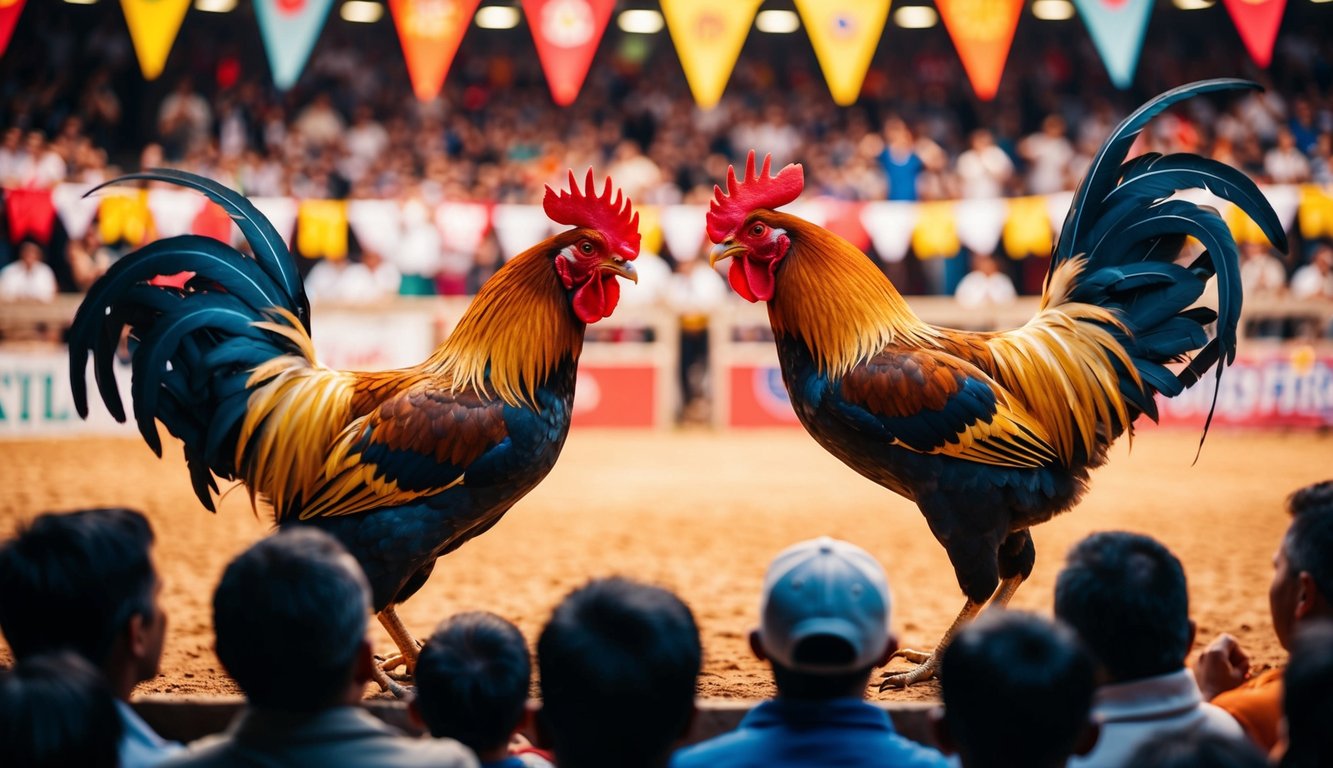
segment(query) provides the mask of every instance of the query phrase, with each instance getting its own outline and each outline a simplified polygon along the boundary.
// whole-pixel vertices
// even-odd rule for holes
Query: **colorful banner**
[[[138,246],[155,239],[155,230],[148,204],[146,190],[108,192],[101,200],[98,212],[99,229],[102,241],[109,246],[122,242],[134,246]]]
[[[1024,0],[936,0],[936,6],[959,54],[975,93],[982,100],[991,100],[996,94],[1015,32],[1024,4]]]
[[[1038,196],[1027,196],[1008,199],[1008,216],[1004,225],[1002,240],[1005,253],[1012,259],[1018,259],[1030,256],[1048,256],[1053,246],[1053,232],[1045,198]]]
[[[1198,427],[1204,423],[1217,395],[1212,427],[1258,427],[1327,428],[1333,425],[1333,355],[1308,345],[1289,344],[1270,351],[1243,355],[1227,368],[1218,388],[1217,378],[1207,374],[1195,385],[1173,398],[1157,397],[1161,425]],[[1139,422],[1139,426],[1148,426],[1152,423],[1146,419]]]
[[[441,89],[453,59],[464,35],[469,27],[480,0],[389,0],[389,7],[399,35],[416,99],[425,102],[434,99]]]
[[[912,238],[912,247],[918,259],[925,259],[941,257],[951,257],[957,254],[960,248],[960,243],[955,227],[954,204],[946,201],[919,203],[917,207],[918,216]]]
[[[841,106],[850,106],[856,102],[874,53],[885,27],[891,0],[796,0],[796,4],[835,102]]]
[[[296,84],[332,7],[333,0],[255,0],[254,9],[276,87],[284,91]],[[154,0],[137,0],[141,2],[150,2]]]
[[[1152,7],[1152,0],[1073,0],[1089,31],[1094,43],[1107,69],[1112,83],[1121,90],[1127,89],[1132,83]]]
[[[522,4],[553,99],[559,106],[568,106],[575,101],[584,81],[615,4],[615,0],[523,0]]]
[[[908,202],[890,201],[869,202],[861,209],[861,220],[869,235],[879,258],[886,262],[900,262],[905,258],[911,245],[918,213],[916,204]]]
[[[0,57],[5,52],[15,27],[27,0],[0,0]]]
[[[138,58],[143,75],[146,80],[155,80],[161,73],[185,15],[190,6],[190,0],[121,0],[132,42]]]
[[[308,258],[324,258],[336,260],[346,258],[348,250],[348,234],[347,203],[343,200],[305,200],[300,202],[297,217],[297,250]]]
[[[662,11],[694,98],[699,106],[708,109],[714,107],[721,97],[762,0],[662,0]]]
[[[1285,8],[1286,0],[1223,0],[1225,5],[1253,61],[1262,68],[1267,69],[1271,62],[1274,44]]]
[[[4,203],[11,243],[18,243],[26,238],[30,238],[43,245],[49,244],[56,218],[51,189],[31,188],[18,188],[4,191]]]

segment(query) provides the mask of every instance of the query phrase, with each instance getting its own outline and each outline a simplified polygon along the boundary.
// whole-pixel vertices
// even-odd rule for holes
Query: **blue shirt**
[[[728,768],[804,766],[881,766],[885,768],[945,768],[951,764],[941,753],[897,735],[886,712],[858,699],[848,698],[822,702],[775,700],[760,704],[744,717],[736,730],[681,750],[673,758],[670,768]]]
[[[123,768],[146,768],[157,764],[174,755],[182,752],[184,748],[181,744],[163,739],[125,702],[117,700],[116,704],[123,727],[122,738],[119,747],[119,765]]]

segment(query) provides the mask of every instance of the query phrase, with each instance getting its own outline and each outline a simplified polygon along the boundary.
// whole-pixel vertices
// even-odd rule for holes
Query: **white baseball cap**
[[[823,537],[794,545],[776,556],[766,573],[760,607],[761,624],[759,634],[766,656],[786,669],[814,673],[842,673],[870,668],[881,661],[888,643],[891,598],[885,572],[873,556],[861,548],[844,541]],[[806,653],[800,653],[802,644],[814,637],[839,639],[850,647],[850,656],[835,654],[836,658],[811,658],[809,645]]]

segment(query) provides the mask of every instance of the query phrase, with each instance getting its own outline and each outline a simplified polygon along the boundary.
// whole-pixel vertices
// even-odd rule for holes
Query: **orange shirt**
[[[1279,739],[1279,726],[1282,716],[1282,668],[1266,670],[1232,690],[1217,695],[1211,703],[1228,712],[1240,723],[1249,737],[1267,753],[1272,751]]]

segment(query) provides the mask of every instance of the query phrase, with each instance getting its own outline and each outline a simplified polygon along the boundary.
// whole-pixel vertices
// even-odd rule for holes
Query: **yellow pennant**
[[[110,244],[123,242],[137,247],[155,238],[155,233],[151,213],[147,205],[147,190],[130,191],[108,193],[100,202],[98,214],[100,235],[103,242]]]
[[[190,4],[191,0],[121,0],[131,37],[145,80],[155,80],[162,72],[167,58]]]
[[[297,249],[303,255],[310,258],[321,257],[336,260],[346,257],[348,250],[348,225],[346,200],[304,200],[299,204],[297,226]]]
[[[662,0],[662,12],[681,61],[689,85],[698,105],[706,109],[714,107],[720,99],[762,0]]]
[[[938,201],[919,204],[917,220],[912,239],[913,250],[919,259],[942,257],[951,257],[957,254],[960,248],[960,242],[956,232],[954,216],[954,203],[950,201]]]
[[[1302,236],[1308,239],[1333,236],[1333,195],[1316,185],[1302,185],[1298,213],[1299,228]]]
[[[1008,215],[1003,229],[1002,240],[1005,252],[1010,258],[1017,259],[1033,255],[1046,256],[1050,254],[1053,244],[1053,235],[1046,197],[1041,196],[1029,196],[1009,199]]]
[[[641,250],[657,254],[661,253],[663,238],[663,232],[661,224],[661,210],[659,206],[651,205],[634,207],[640,216],[639,230],[641,235],[641,241],[640,246]]]
[[[796,0],[796,7],[800,14],[835,102],[842,106],[849,106],[855,103],[886,23],[891,0]]]
[[[1266,244],[1267,239],[1262,230],[1239,206],[1227,205],[1224,214],[1224,218],[1234,238],[1238,244],[1247,244],[1251,243]]]

